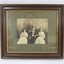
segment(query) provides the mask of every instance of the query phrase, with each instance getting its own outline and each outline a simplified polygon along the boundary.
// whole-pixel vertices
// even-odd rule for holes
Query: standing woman
[[[17,43],[18,44],[28,44],[28,40],[27,39],[28,35],[25,29],[24,30],[20,35],[20,38]]]
[[[35,44],[45,44],[45,39],[44,41],[45,35],[45,34],[42,30],[41,28],[39,34],[38,32],[39,38],[38,36],[35,42]]]

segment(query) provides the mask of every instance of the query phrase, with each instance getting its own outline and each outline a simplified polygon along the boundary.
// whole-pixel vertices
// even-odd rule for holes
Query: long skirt
[[[26,37],[22,37],[18,40],[17,44],[28,44],[27,38]]]
[[[43,37],[38,37],[35,42],[35,44],[45,44],[45,41]]]

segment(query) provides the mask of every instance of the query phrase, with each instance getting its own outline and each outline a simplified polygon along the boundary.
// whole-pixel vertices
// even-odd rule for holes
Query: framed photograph
[[[12,5],[6,5],[2,4],[4,5],[0,5],[0,12],[1,16],[0,14],[1,26],[1,57],[4,58],[63,58],[63,5],[37,5],[33,4],[35,5],[30,4],[18,5],[19,4],[15,5],[14,4]]]

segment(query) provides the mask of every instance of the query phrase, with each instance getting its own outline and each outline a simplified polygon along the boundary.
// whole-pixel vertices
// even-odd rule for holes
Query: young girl
[[[25,29],[23,30],[25,31],[20,34],[20,38],[17,43],[18,44],[28,44],[28,40],[27,39],[28,35]]]

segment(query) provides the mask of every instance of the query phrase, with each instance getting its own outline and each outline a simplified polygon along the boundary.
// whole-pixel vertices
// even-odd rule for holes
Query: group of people
[[[30,22],[27,27],[23,29],[23,32],[21,32],[20,37],[17,43],[18,44],[46,44],[45,39],[45,34],[43,30],[41,29],[43,28],[37,29],[36,30]]]

